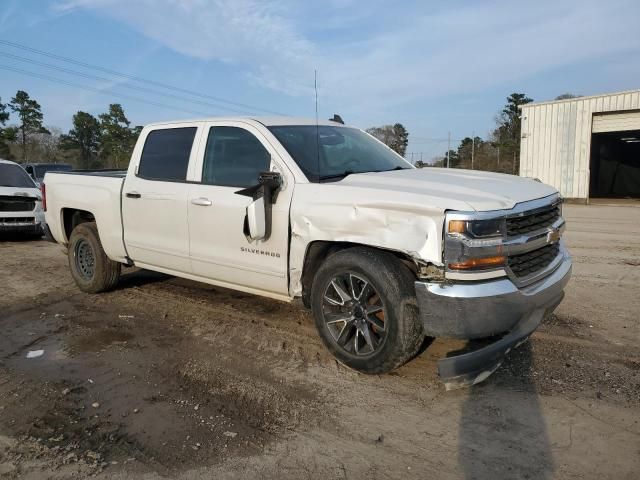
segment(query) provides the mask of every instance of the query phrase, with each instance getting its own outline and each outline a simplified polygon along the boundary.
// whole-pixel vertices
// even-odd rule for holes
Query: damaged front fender
[[[395,192],[375,191],[354,187],[311,184],[296,185],[291,213],[290,278],[290,296],[302,295],[302,277],[305,255],[310,244],[315,241],[345,242],[370,246],[399,252],[423,264],[441,264],[441,244],[444,209],[424,206],[424,198],[414,194],[399,195]]]

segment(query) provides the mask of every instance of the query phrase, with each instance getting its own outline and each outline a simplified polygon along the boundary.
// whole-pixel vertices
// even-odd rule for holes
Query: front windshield
[[[352,173],[377,172],[411,168],[410,164],[392,151],[360,130],[354,128],[320,125],[306,125],[302,126],[273,126],[268,128],[285,148],[310,181],[317,182],[332,180],[338,180]]]
[[[33,181],[23,168],[17,165],[13,164],[0,163],[0,186],[20,188],[34,188],[36,187]]]
[[[43,178],[46,172],[53,171],[51,172],[58,171],[68,171],[72,170],[72,166],[67,164],[53,164],[49,165],[42,165],[34,167],[35,173],[36,178]]]

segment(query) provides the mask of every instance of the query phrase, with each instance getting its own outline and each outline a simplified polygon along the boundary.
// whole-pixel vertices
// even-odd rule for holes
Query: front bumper
[[[498,368],[504,356],[512,349],[527,339],[546,315],[550,314],[562,300],[564,288],[570,279],[572,266],[570,256],[563,250],[563,260],[554,271],[542,280],[519,289],[507,278],[482,282],[448,284],[444,283],[415,282],[416,293],[424,330],[427,335],[435,337],[448,337],[464,339],[485,338],[507,333],[500,340],[473,352],[440,360],[438,367],[439,373],[447,388],[476,383],[483,380]]]
[[[10,217],[6,218],[0,218],[0,233],[5,233],[9,234],[14,233],[18,233],[37,234],[42,233],[42,227],[40,222],[33,217],[29,218],[17,218]]]

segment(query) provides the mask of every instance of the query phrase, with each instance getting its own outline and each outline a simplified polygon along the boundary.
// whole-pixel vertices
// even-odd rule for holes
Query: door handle
[[[126,195],[127,198],[132,198],[136,199],[141,198],[141,194],[137,192],[133,191],[135,192],[127,192]]]
[[[212,205],[212,201],[206,198],[202,197],[198,198],[191,199],[191,203],[195,205],[202,206],[210,206]]]

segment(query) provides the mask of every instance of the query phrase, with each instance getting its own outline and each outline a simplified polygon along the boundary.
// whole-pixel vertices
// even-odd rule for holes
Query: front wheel
[[[355,247],[336,253],[328,258],[316,273],[312,287],[311,304],[316,326],[325,345],[340,362],[358,371],[373,374],[388,372],[402,365],[417,353],[425,337],[419,320],[415,297],[414,279],[407,267],[391,254],[362,247]]]
[[[108,258],[102,247],[95,222],[86,222],[75,227],[70,238],[68,250],[68,257],[71,274],[79,288],[83,291],[89,293],[99,293],[112,289],[117,284],[121,270],[121,264],[113,261]]]

